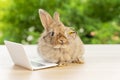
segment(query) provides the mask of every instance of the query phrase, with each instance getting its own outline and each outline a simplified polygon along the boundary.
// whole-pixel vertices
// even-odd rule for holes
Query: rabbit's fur
[[[83,59],[84,49],[83,44],[81,40],[75,31],[70,28],[71,27],[66,27],[60,20],[59,15],[56,11],[54,14],[54,17],[53,18],[45,11],[41,9],[39,9],[39,14],[41,21],[42,24],[44,28],[45,29],[40,38],[38,44],[38,51],[41,57],[42,56],[46,61],[51,62],[58,63],[60,65],[65,65],[69,63],[83,63]]]

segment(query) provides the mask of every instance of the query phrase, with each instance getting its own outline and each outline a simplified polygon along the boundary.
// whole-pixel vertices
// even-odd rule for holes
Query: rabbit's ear
[[[39,9],[39,14],[41,22],[43,26],[47,31],[49,26],[53,21],[53,20],[49,13],[48,13],[42,9]]]
[[[53,17],[55,21],[61,22],[60,21],[59,13],[57,12],[55,12]]]

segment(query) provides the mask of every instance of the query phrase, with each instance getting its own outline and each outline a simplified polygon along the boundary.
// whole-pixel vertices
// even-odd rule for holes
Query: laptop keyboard
[[[31,60],[31,64],[35,67],[46,66],[43,64],[39,63],[32,61]]]

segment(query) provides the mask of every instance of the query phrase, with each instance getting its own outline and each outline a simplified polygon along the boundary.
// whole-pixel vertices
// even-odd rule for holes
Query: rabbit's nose
[[[60,44],[64,44],[64,41],[62,40],[60,40]]]
[[[59,42],[61,45],[68,43],[67,42],[67,40],[64,40],[60,39]]]

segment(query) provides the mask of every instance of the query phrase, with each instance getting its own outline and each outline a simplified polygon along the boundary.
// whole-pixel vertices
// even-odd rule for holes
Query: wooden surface
[[[68,66],[61,67],[57,67],[40,70],[34,71],[30,71],[21,67],[17,66],[14,65],[5,46],[3,45],[1,45],[0,48],[0,80],[120,80],[120,45],[85,45],[85,49],[86,51],[84,57],[85,55],[85,64],[72,64]],[[33,56],[36,48],[36,46],[32,45],[28,46],[25,46],[29,49],[27,50],[32,53]]]

